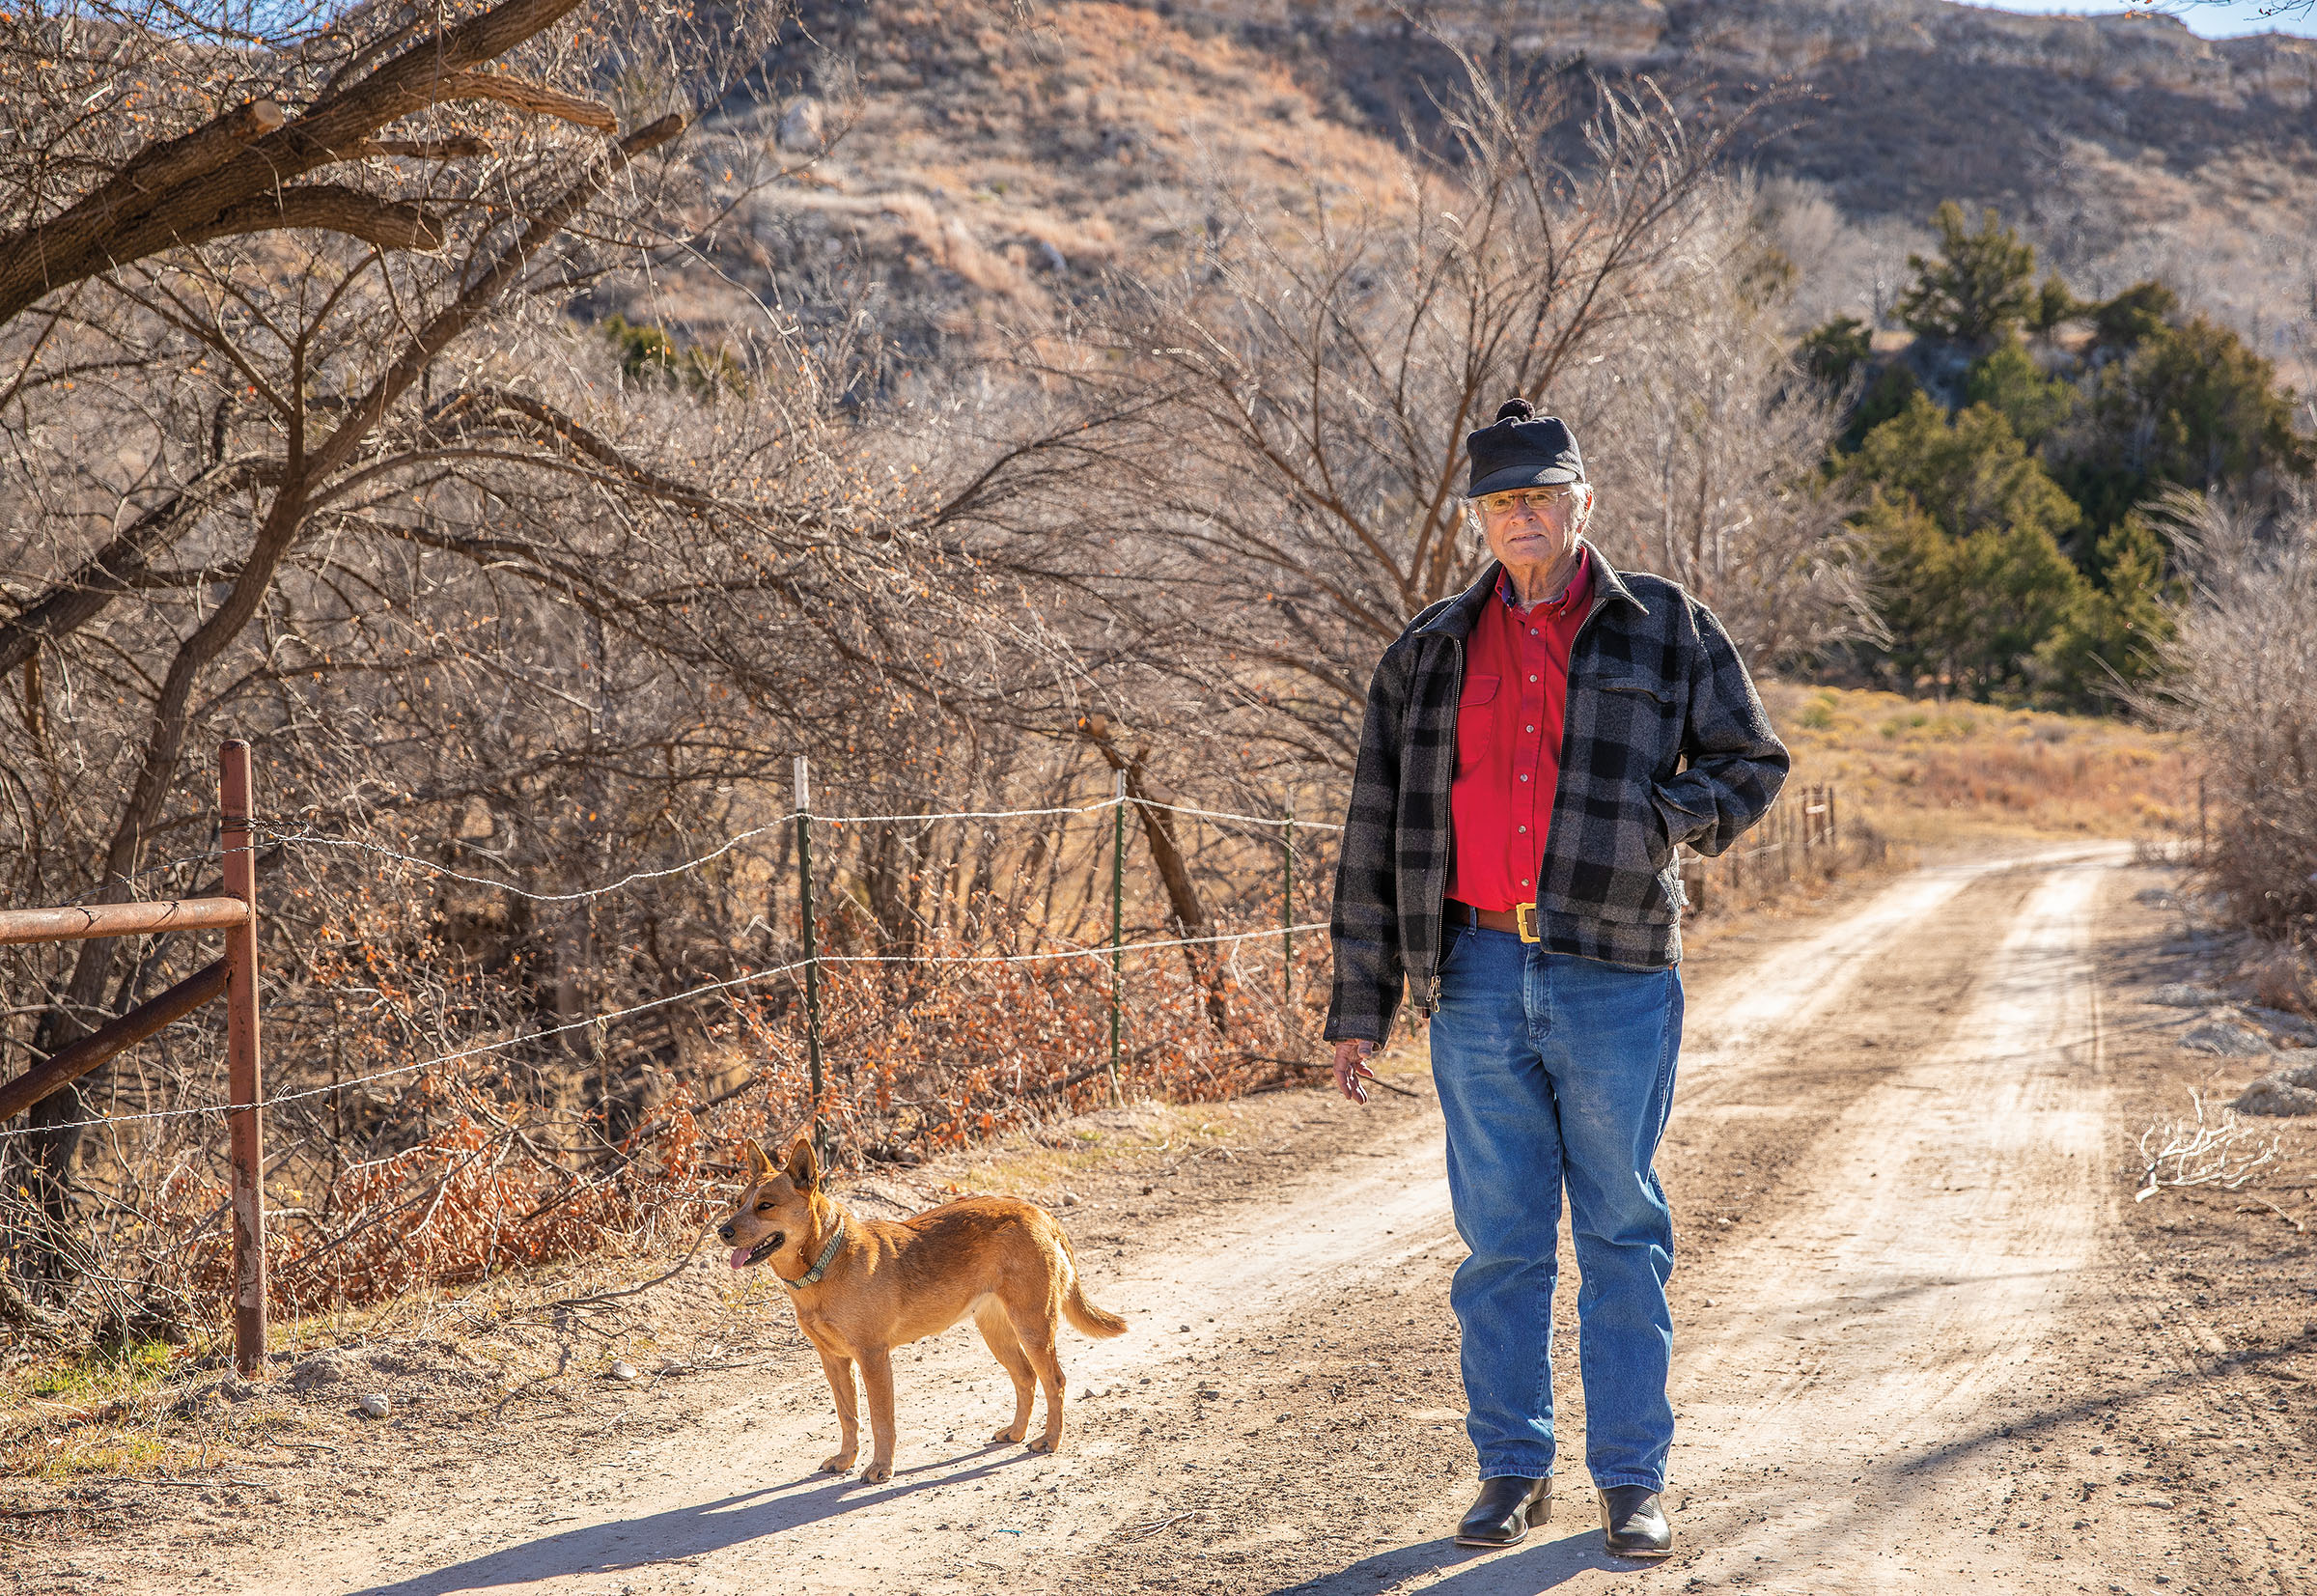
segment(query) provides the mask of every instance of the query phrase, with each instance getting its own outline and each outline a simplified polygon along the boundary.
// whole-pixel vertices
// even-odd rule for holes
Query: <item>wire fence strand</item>
[[[370,854],[429,872],[439,879],[502,891],[530,902],[559,904],[590,902],[640,883],[686,874],[713,862],[750,840],[792,825],[799,817],[834,825],[931,825],[939,822],[1092,816],[1123,804],[1219,822],[1340,832],[1341,825],[1301,820],[1292,816],[1264,817],[1116,796],[1083,805],[1015,810],[961,810],[912,814],[841,815],[793,810],[776,819],[733,834],[708,852],[674,865],[630,873],[609,883],[558,893],[538,893],[512,882],[467,873],[372,840],[307,830],[284,830],[261,821],[256,827],[267,843],[339,849]]]
[[[266,1096],[262,1106],[268,1109],[379,1080],[408,1076],[462,1060],[546,1040],[578,1030],[802,970],[816,960],[796,960],[623,1008],[592,1015],[554,1026],[462,1049],[429,1059],[333,1082],[329,1085]],[[920,964],[962,965],[1013,965],[1081,958],[1108,958],[1114,951],[1107,943],[1090,947],[998,955],[820,955],[820,964],[890,965]],[[57,1125],[0,1130],[0,1140],[36,1134],[230,1112],[233,1106],[220,1104],[107,1116]],[[1280,935],[1280,927],[1195,938],[1166,938],[1126,943],[1118,951],[1129,953],[1267,938]],[[1286,927],[1291,933],[1326,930],[1326,921]]]

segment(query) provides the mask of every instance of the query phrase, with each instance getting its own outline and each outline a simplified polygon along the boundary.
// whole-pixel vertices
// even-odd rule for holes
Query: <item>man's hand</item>
[[[1336,1044],[1333,1064],[1335,1082],[1344,1096],[1358,1104],[1367,1104],[1369,1094],[1360,1079],[1376,1079],[1365,1061],[1376,1046],[1365,1039],[1345,1039]]]

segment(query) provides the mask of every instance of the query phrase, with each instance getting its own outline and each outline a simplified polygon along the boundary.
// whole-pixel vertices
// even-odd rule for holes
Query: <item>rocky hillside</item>
[[[2031,16],[1931,0],[1627,0],[1617,3],[1436,4],[1423,14],[1434,29],[1468,48],[1545,56],[1613,75],[1647,73],[1691,99],[1734,103],[1775,92],[1800,98],[1768,115],[1748,154],[1759,170],[1825,202],[1870,237],[1892,221],[1912,231],[1943,197],[1999,207],[2090,291],[2106,292],[2161,269],[2197,297],[2218,301],[2274,350],[2284,322],[2311,317],[2317,206],[2317,41],[2275,35],[2208,42],[2170,18]],[[1382,6],[1298,1],[1292,25],[1262,0],[1204,0],[1211,14],[1252,39],[1297,32],[1325,38],[1329,69],[1380,128],[1407,112],[1410,79],[1427,72],[1421,38]],[[1822,268],[1848,266],[1842,292],[1871,302],[1879,267],[1887,282],[1903,262],[1821,260]]]
[[[2088,294],[2159,272],[2224,314],[2287,367],[2307,371],[2317,334],[2317,41],[2270,36],[2209,42],[2169,21],[2018,15],[1929,0],[1455,0],[1423,8],[1415,23],[1377,0],[1051,0],[1027,11],[971,0],[806,0],[802,26],[768,68],[763,98],[733,113],[792,155],[843,129],[821,161],[749,203],[735,244],[662,285],[662,316],[701,327],[841,300],[913,345],[1047,314],[1103,265],[1160,253],[1204,226],[1211,184],[1262,192],[1389,183],[1402,139],[1427,135],[1434,94],[1454,70],[1441,39],[1543,69],[1653,77],[1689,104],[1768,103],[1745,148],[1803,271],[1801,316],[1879,308],[1906,276],[1904,258],[1940,198],[1996,206]]]

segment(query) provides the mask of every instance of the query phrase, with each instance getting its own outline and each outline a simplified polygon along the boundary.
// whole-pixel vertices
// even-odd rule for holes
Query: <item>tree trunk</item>
[[[1181,938],[1203,938],[1213,935],[1213,929],[1164,809],[1152,806],[1169,802],[1151,789],[1145,767],[1146,749],[1128,756],[1118,749],[1105,719],[1093,715],[1080,720],[1079,728],[1114,770],[1124,772],[1128,798],[1134,803],[1150,852],[1169,898],[1173,927]],[[1206,1008],[1210,1025],[1219,1037],[1228,1031],[1228,1009],[1222,963],[1214,943],[1186,945],[1182,950],[1192,979],[1206,990]]]

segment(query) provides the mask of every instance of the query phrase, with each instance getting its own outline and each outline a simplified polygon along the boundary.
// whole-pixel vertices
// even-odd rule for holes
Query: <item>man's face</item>
[[[1573,552],[1590,503],[1590,491],[1582,483],[1524,489],[1482,497],[1477,503],[1483,530],[1491,553],[1507,566],[1523,567],[1553,562]]]

